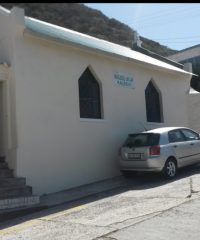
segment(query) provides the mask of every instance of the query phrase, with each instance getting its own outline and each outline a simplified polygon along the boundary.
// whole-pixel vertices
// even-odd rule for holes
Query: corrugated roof
[[[78,32],[45,22],[29,17],[25,17],[25,22],[26,28],[32,32],[38,33],[54,39],[83,46],[88,47],[95,50],[99,50],[105,53],[113,54],[114,55],[129,58],[129,59],[156,66],[165,69],[177,72],[191,75],[191,73],[185,71],[179,68],[141,53],[130,49],[130,48],[119,45],[84,34]]]

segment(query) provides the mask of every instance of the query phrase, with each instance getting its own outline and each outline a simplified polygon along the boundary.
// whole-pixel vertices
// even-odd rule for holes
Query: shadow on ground
[[[200,173],[200,164],[192,166],[180,169],[179,170],[176,178],[172,180],[165,180],[160,173],[138,173],[134,174],[127,179],[123,178],[126,184],[120,187],[113,189],[105,191],[89,196],[63,204],[46,209],[38,210],[33,213],[21,213],[15,216],[12,216],[12,219],[6,221],[2,220],[0,222],[0,230],[6,228],[22,223],[26,221],[47,216],[51,214],[57,213],[82,205],[99,200],[105,198],[117,195],[130,190],[142,190],[149,189],[167,184],[171,182],[174,182],[184,178],[193,176]]]

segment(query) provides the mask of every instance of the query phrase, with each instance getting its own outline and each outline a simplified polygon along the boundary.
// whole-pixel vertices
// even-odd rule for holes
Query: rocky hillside
[[[88,7],[83,4],[75,3],[0,3],[4,8],[10,9],[14,6],[18,6],[24,8],[26,16],[32,17],[64,27],[87,34],[95,37],[113,42],[122,45],[127,46],[131,48],[133,40],[133,29],[126,25],[112,18],[109,18],[102,13],[102,12]],[[141,46],[147,49],[163,56],[167,56],[176,52],[176,50],[173,50],[165,46],[159,44],[159,43],[143,37],[140,38],[143,42]]]

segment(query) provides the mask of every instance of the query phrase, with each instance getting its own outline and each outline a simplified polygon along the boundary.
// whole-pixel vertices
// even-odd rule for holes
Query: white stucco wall
[[[177,53],[170,56],[168,56],[168,58],[177,62],[183,61],[183,60],[191,58],[198,56],[200,56],[200,46],[195,47],[190,49],[184,50],[186,51],[181,51]]]
[[[11,18],[11,28],[10,33],[12,37],[12,50],[8,56],[4,55],[11,63],[10,98],[11,102],[10,109],[12,122],[11,127],[11,146],[14,153],[16,148],[16,158],[12,157],[15,161],[14,167],[16,176],[26,177],[27,184],[33,186],[33,194],[41,194],[53,192],[108,178],[120,174],[117,159],[118,149],[129,133],[143,130],[141,123],[150,128],[161,126],[188,126],[185,91],[189,89],[189,77],[185,75],[173,74],[166,71],[160,71],[144,66],[86,51],[34,37],[23,35],[23,19],[19,16],[16,20],[14,14]],[[100,120],[84,120],[79,117],[78,79],[88,66],[101,83],[102,87],[103,112],[104,118]],[[164,124],[154,124],[146,123],[145,88],[152,78],[162,94]],[[135,83],[135,89],[123,88],[113,84],[113,75],[116,70],[133,76]]]
[[[200,132],[200,93],[194,91],[194,92],[187,95],[187,101],[188,111],[188,115],[189,127],[197,131],[198,132]]]
[[[16,40],[16,55],[19,60],[16,64],[16,102],[17,124],[17,167],[16,172],[17,176],[25,176],[28,184],[32,186],[34,193],[39,194],[47,193],[69,188],[110,177],[120,174],[117,162],[117,155],[118,149],[125,139],[128,133],[143,130],[140,122],[146,122],[145,98],[144,90],[152,77],[162,93],[164,124],[153,125],[149,124],[144,125],[149,128],[166,125],[187,126],[187,121],[185,101],[185,92],[189,85],[188,77],[179,76],[156,71],[136,65],[77,49],[35,38],[18,36]],[[79,112],[78,79],[89,65],[102,85],[104,120],[80,120]],[[114,71],[119,71],[134,75],[135,89],[122,88],[114,85],[112,81]]]
[[[191,92],[187,94],[187,107],[188,115],[189,127],[197,131],[198,132],[200,132],[200,93],[197,92],[193,90]],[[200,46],[196,46],[196,47],[189,49],[186,50],[179,53],[177,53],[171,56],[169,56],[169,58],[178,62],[179,61],[181,61],[195,57],[200,56]],[[192,72],[192,65],[190,71]]]

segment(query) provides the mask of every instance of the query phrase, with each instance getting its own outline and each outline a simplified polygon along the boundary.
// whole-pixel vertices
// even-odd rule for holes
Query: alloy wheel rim
[[[168,176],[172,177],[175,176],[176,172],[176,167],[174,162],[169,161],[167,165],[167,172]]]

